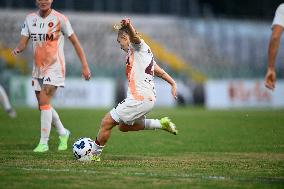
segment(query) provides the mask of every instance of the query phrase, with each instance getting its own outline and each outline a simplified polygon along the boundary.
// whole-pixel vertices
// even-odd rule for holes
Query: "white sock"
[[[49,109],[45,108],[46,109],[41,108],[41,134],[40,143],[45,144],[49,143],[48,142],[51,128],[52,116],[52,112],[50,107]]]
[[[94,145],[95,144],[92,150],[92,154],[97,155],[95,156],[100,156],[101,152],[102,153],[104,146],[102,146],[96,143],[98,142],[96,138],[96,141],[94,141]]]
[[[161,129],[162,127],[161,123],[160,125],[160,120],[156,119],[146,119],[145,122],[144,126],[144,130],[150,130]]]
[[[58,114],[54,108],[51,108],[52,114],[52,123],[55,127],[57,131],[57,133],[61,136],[66,135],[66,130],[63,125],[60,119]]]
[[[0,85],[0,103],[4,105],[3,106],[6,112],[7,111],[8,111],[12,109],[12,108],[7,95],[3,87]]]

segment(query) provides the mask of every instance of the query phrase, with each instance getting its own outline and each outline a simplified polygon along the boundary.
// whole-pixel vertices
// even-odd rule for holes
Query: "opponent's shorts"
[[[49,76],[45,76],[45,77],[41,79],[42,78],[32,78],[32,85],[35,91],[41,91],[42,85],[45,84],[54,86],[59,87],[64,87],[64,84],[65,78],[61,77],[55,77]]]
[[[151,110],[154,106],[155,100],[150,99],[146,98],[144,100],[140,101],[128,98],[126,98],[126,99],[119,103],[116,108],[113,108],[110,112],[111,117],[117,122],[119,123],[123,123],[127,125],[132,125],[135,123],[139,122],[144,121],[146,117],[145,115],[149,112],[151,111]]]

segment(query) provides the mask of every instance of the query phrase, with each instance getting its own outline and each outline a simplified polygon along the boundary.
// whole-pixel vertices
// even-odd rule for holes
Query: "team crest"
[[[53,22],[49,22],[48,25],[49,27],[53,27],[54,25],[54,23]]]

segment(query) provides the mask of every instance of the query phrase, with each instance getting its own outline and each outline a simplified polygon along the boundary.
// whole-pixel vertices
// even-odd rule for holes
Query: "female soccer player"
[[[51,8],[53,0],[35,0],[39,10],[26,16],[26,19],[22,28],[20,41],[17,46],[13,51],[13,54],[16,55],[25,49],[29,40],[31,40],[33,44],[34,56],[34,63],[32,75],[32,85],[34,88],[38,103],[39,108],[41,112],[41,136],[39,144],[33,151],[36,152],[45,152],[49,150],[48,143],[51,127],[51,123],[55,126],[59,135],[60,142],[57,150],[67,150],[67,143],[70,133],[67,129],[64,128],[56,111],[51,105],[51,100],[58,86],[59,87],[64,87],[65,73],[65,61],[63,49],[64,41],[64,36],[67,36],[73,45],[82,65],[82,75],[85,80],[90,80],[91,75],[84,52],[75,34],[67,17]]]
[[[175,81],[162,69],[155,63],[152,52],[147,44],[140,38],[130,22],[130,19],[123,19],[119,30],[117,40],[122,50],[126,52],[126,75],[128,82],[128,87],[127,98],[120,103],[108,113],[105,116],[102,120],[100,129],[98,133],[93,151],[93,161],[100,161],[100,155],[104,146],[110,137],[111,131],[117,124],[120,131],[125,132],[131,131],[148,130],[162,129],[176,135],[178,131],[176,129],[175,125],[171,122],[169,118],[165,117],[160,120],[156,119],[145,119],[145,115],[153,108],[155,101],[155,89],[153,80],[155,75],[168,82],[171,86],[171,91],[174,98],[176,98],[176,89],[177,89]]]

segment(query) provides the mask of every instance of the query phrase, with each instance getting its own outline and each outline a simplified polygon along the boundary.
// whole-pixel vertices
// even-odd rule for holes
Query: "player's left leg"
[[[56,111],[53,107],[51,107],[52,115],[52,125],[54,125],[56,129],[58,134],[59,134],[59,143],[60,141],[58,148],[59,151],[67,150],[68,146],[68,141],[70,134],[71,134],[69,130],[64,127],[57,112]]]
[[[14,109],[13,109],[11,105],[8,97],[7,94],[2,86],[0,84],[0,103],[3,105],[4,109],[8,114],[11,118],[15,118],[16,117],[16,113]]]
[[[175,124],[167,117],[165,117],[159,120],[157,119],[137,119],[133,125],[129,125],[122,123],[120,123],[118,127],[120,131],[124,132],[133,131],[148,130],[152,130],[161,129],[169,132],[175,135],[177,135],[178,131],[176,128]]]

